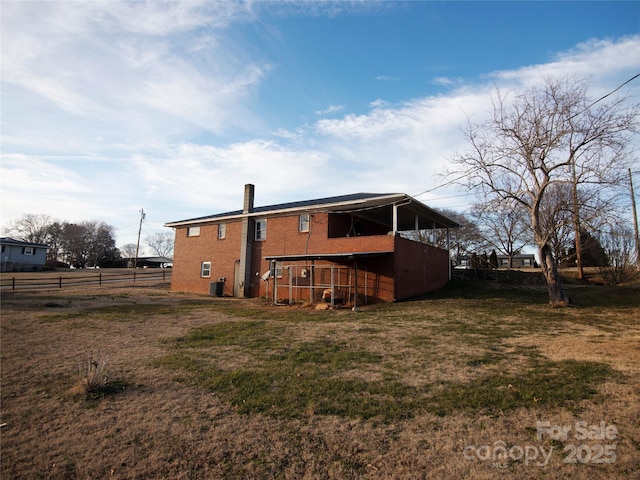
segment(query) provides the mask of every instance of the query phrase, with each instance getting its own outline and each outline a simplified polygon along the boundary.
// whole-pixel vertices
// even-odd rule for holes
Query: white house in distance
[[[22,271],[37,271],[43,268],[45,264],[48,245],[25,242],[6,237],[2,237],[0,240],[1,247],[0,268],[1,272]]]

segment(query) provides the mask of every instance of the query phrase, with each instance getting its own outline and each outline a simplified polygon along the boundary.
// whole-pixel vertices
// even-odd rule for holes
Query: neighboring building
[[[444,286],[450,278],[449,251],[399,236],[399,231],[457,228],[458,224],[409,196],[401,193],[385,194],[362,193],[254,208],[254,185],[245,185],[244,209],[210,216],[166,223],[176,231],[174,249],[172,290],[242,297],[267,296],[277,302],[338,302],[356,305],[372,301],[391,301],[409,298]]]
[[[506,255],[497,255],[498,264],[498,268],[533,268],[538,266],[535,260],[535,254],[514,254],[511,259],[511,266],[509,266],[509,257]],[[484,260],[482,256],[478,255],[476,259],[477,266],[474,267],[474,261],[473,256],[469,255],[464,257],[457,257],[455,269],[462,269],[485,268],[483,265]],[[489,262],[489,257],[487,257],[487,262]]]
[[[514,254],[511,259],[511,266],[509,266],[509,257],[505,255],[497,255],[499,268],[530,268],[537,267],[534,254]]]
[[[25,242],[6,237],[0,238],[1,250],[1,262],[0,269],[3,272],[20,271],[34,271],[41,270],[45,265],[48,246],[49,245]]]
[[[135,257],[129,257],[125,258],[122,258],[120,262],[124,267],[133,269],[134,265],[138,268],[170,268],[172,265],[172,259],[165,257],[137,257],[137,261]]]

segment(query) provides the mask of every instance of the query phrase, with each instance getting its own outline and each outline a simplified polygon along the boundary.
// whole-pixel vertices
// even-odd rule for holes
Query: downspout
[[[310,304],[313,305],[314,303],[314,262],[312,259],[311,263],[309,275],[310,279]],[[312,221],[313,215],[309,214],[309,229],[305,245],[305,255],[308,254],[308,247],[310,239],[312,232]]]

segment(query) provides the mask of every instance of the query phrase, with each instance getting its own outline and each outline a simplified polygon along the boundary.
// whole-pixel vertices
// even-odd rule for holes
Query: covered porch
[[[348,306],[356,309],[373,301],[378,301],[381,297],[393,297],[393,282],[391,276],[393,251],[383,252],[363,252],[269,256],[265,257],[271,268],[261,277],[265,285],[264,295],[278,305],[290,305],[298,303],[325,304],[331,307],[338,306]],[[380,266],[386,266],[381,272]]]

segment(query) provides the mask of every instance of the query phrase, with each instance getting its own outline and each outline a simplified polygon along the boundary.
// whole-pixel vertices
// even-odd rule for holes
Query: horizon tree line
[[[102,221],[92,220],[76,222],[61,221],[44,214],[26,214],[21,217],[9,222],[3,229],[7,235],[18,240],[33,243],[45,244],[49,246],[47,257],[47,265],[53,266],[65,264],[77,268],[92,267],[96,266],[103,268],[118,265],[123,258],[130,258],[135,255],[135,243],[132,256],[130,252],[130,244],[123,245],[120,249],[116,247],[115,228]],[[170,258],[173,248],[173,236],[171,232],[157,232],[146,238],[147,244],[157,256]]]

